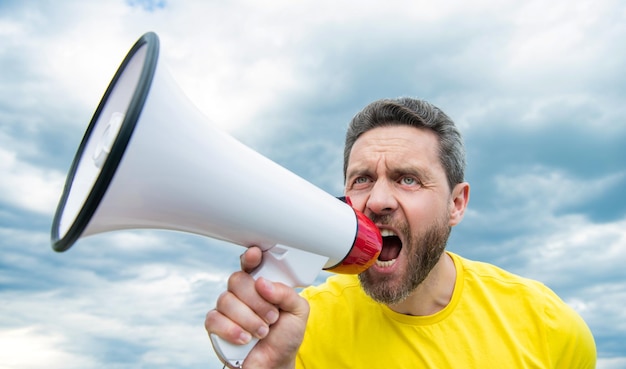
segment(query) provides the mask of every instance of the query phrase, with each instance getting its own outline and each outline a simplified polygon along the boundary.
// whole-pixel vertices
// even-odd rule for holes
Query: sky
[[[595,336],[599,369],[626,368],[626,197],[623,193],[626,181],[626,3],[619,0],[560,0],[398,1],[206,1],[202,0],[34,1],[0,1],[0,368],[221,368],[203,328],[204,317],[226,285],[228,274],[237,269],[242,247],[191,234],[159,230],[121,231],[87,237],[62,254],[51,250],[50,226],[68,171],[86,127],[111,78],[133,43],[147,31],[156,32],[160,40],[159,63],[165,64],[178,85],[212,125],[333,195],[342,195],[342,146],[346,127],[351,117],[368,103],[381,98],[409,96],[430,100],[454,119],[464,136],[468,157],[467,180],[471,186],[471,199],[464,221],[454,229],[447,249],[471,259],[489,262],[520,275],[542,281],[582,315]]]

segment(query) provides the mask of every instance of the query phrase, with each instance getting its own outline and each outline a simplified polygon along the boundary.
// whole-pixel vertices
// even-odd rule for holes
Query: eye
[[[419,181],[416,178],[408,176],[404,176],[406,177],[402,177],[399,182],[401,185],[410,186],[417,186],[419,185]]]
[[[371,181],[370,177],[364,176],[358,176],[353,179],[352,184],[352,189],[364,189],[368,186]]]

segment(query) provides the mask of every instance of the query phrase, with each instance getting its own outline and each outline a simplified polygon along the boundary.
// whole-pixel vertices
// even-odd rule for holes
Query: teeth
[[[396,258],[391,260],[384,261],[378,260],[376,260],[376,265],[381,268],[387,268],[392,266],[396,262]],[[397,236],[395,232],[389,229],[381,229],[380,232],[382,237]]]
[[[396,261],[396,259],[391,259],[393,260],[383,261],[377,260],[376,263],[377,266],[383,268],[389,267],[393,265]]]

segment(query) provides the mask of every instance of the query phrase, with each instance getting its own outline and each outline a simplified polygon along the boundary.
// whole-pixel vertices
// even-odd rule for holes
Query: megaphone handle
[[[319,273],[324,267],[328,260],[327,257],[305,251],[282,245],[277,245],[263,252],[263,258],[260,266],[250,274],[256,279],[262,277],[273,282],[279,282],[291,287],[303,287],[312,284]],[[238,369],[242,367],[244,361],[248,354],[254,347],[259,340],[254,338],[246,344],[242,345],[232,344],[213,334],[210,334],[211,343],[219,359],[228,367],[234,369]]]
[[[213,348],[221,362],[225,364],[228,368],[237,369],[241,368],[244,360],[258,341],[258,339],[253,337],[247,344],[239,345],[232,344],[222,339],[214,334],[210,334],[210,337]]]

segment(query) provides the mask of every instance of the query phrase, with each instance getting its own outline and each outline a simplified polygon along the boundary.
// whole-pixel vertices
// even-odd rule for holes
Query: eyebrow
[[[390,176],[394,178],[400,177],[404,175],[411,175],[416,177],[423,181],[429,182],[433,180],[432,175],[428,169],[418,168],[411,166],[401,166],[393,169],[389,171]],[[368,167],[364,166],[356,166],[355,168],[347,170],[346,179],[352,178],[356,176],[372,176],[372,171]]]
[[[400,177],[406,175],[411,175],[416,177],[423,181],[428,182],[432,181],[432,175],[430,171],[426,168],[417,168],[413,166],[401,166],[391,170],[391,175],[395,178]]]
[[[362,175],[370,176],[372,171],[368,169],[363,167],[359,167],[352,169],[348,169],[346,175],[346,179],[349,179],[356,176],[364,176]]]

